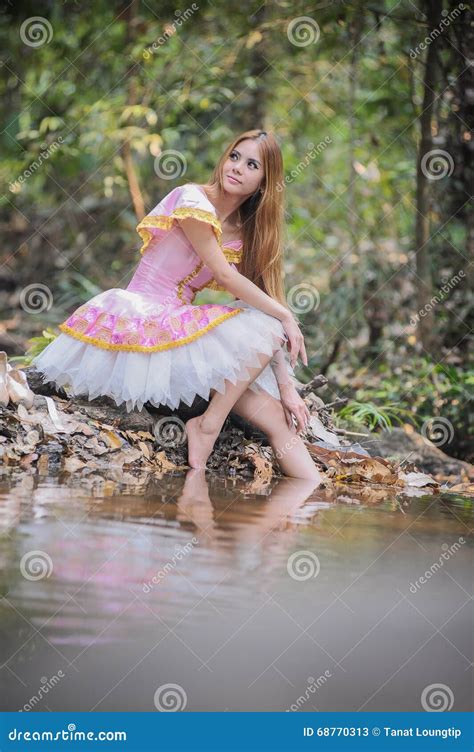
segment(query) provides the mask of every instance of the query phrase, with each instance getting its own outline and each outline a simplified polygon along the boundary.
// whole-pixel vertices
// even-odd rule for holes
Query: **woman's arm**
[[[281,321],[289,321],[294,319],[290,311],[284,306],[269,296],[252,282],[231,266],[225,257],[210,226],[189,217],[178,220],[180,226],[201,259],[212,272],[217,284],[223,287],[232,294],[264,312],[277,318]]]
[[[289,309],[265,293],[256,285],[231,266],[225,256],[210,225],[189,216],[178,220],[183,232],[204,264],[211,270],[217,283],[232,294],[262,311],[280,320],[288,338],[288,346],[290,350],[291,364],[294,368],[299,354],[304,364],[308,365],[303,336],[296,320]]]
[[[299,394],[296,387],[296,381],[286,361],[283,349],[279,348],[270,362],[277,381],[280,394],[280,398],[286,420],[290,429],[294,430],[294,418],[296,421],[298,433],[307,429],[308,422],[311,417],[310,412],[306,404]]]
[[[279,388],[286,385],[294,385],[294,381],[288,368],[284,353],[282,348],[279,348],[270,361],[271,366],[278,384]]]

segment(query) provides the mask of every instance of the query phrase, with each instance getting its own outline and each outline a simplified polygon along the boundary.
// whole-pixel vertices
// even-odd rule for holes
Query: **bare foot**
[[[193,468],[205,468],[208,459],[219,433],[219,429],[211,429],[204,425],[203,416],[197,416],[187,421],[186,426],[186,430],[188,442],[188,464]]]
[[[192,468],[186,472],[185,480],[181,494],[179,498],[180,502],[189,500],[201,502],[204,501],[210,503],[209,491],[208,484],[206,480],[206,468]]]
[[[217,527],[214,517],[214,509],[209,494],[209,490],[206,478],[206,472],[205,468],[191,468],[187,473],[183,489],[177,500],[176,521],[187,523],[191,522],[195,526],[201,537],[205,536],[209,541],[213,541],[217,532]]]

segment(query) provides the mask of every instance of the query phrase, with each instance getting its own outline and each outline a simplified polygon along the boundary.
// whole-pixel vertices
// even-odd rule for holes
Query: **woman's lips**
[[[227,175],[228,179],[233,183],[238,184],[240,184],[240,181],[239,181],[235,178],[233,176]]]

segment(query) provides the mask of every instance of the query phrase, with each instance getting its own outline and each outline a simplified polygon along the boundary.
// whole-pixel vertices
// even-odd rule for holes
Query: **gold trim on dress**
[[[222,249],[227,260],[229,262],[239,263],[241,261],[242,249],[233,249],[224,245]]]
[[[218,284],[214,278],[213,277],[210,281],[199,288],[194,290],[195,294],[196,294],[200,291],[205,288],[214,290],[223,291],[227,291],[226,288]]]
[[[221,244],[222,231],[221,224],[217,217],[211,212],[206,210],[188,207],[178,207],[169,215],[146,215],[135,228],[144,242],[140,250],[141,255],[146,251],[150,242],[153,237],[153,233],[148,228],[153,228],[167,230],[172,228],[174,220],[190,217],[206,223],[212,226],[219,244]]]
[[[155,228],[167,230],[172,228],[174,219],[179,219],[190,217],[207,223],[211,225],[215,233],[219,245],[229,263],[237,263],[241,260],[242,248],[236,249],[221,243],[222,229],[219,219],[211,212],[206,210],[188,207],[178,207],[169,215],[154,215],[144,217],[137,227],[137,231],[144,242],[140,250],[141,255],[146,251],[153,237],[153,233],[149,228]],[[182,303],[189,303],[184,296],[184,290],[187,284],[199,274],[205,262],[200,261],[191,273],[177,283],[177,294]],[[218,285],[212,277],[209,282],[198,288],[191,288],[195,294],[206,287],[222,291],[226,289]]]
[[[200,261],[194,269],[184,278],[177,283],[177,294],[179,298],[183,303],[188,304],[188,302],[184,296],[184,289],[189,282],[200,273],[201,270],[204,265],[204,261]]]
[[[102,349],[123,351],[150,352],[165,350],[180,346],[188,343],[196,339],[225,320],[246,309],[241,308],[237,308],[232,311],[226,313],[219,316],[199,331],[173,342],[153,346],[131,345],[114,344],[104,343],[102,340],[85,335],[78,332],[64,323],[59,325],[59,329],[64,333],[81,341],[98,346]]]
[[[177,283],[177,295],[183,303],[188,304],[188,302],[184,296],[184,289],[189,282],[199,274],[205,262],[200,261],[191,273]],[[225,287],[219,285],[212,276],[211,279],[197,288],[191,287],[193,295],[190,302],[192,302],[197,293],[206,288],[222,291],[226,291]],[[226,258],[229,263],[238,263],[241,259],[241,251],[224,246],[222,249]]]

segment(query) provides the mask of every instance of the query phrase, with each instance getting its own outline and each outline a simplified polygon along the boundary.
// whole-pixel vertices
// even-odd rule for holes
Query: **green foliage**
[[[304,46],[289,40],[289,22],[308,15],[307,3],[278,0],[252,8],[233,0],[221,6],[206,3],[176,23],[180,13],[172,2],[134,4],[124,13],[105,0],[96,0],[92,7],[74,2],[45,4],[40,15],[51,25],[52,35],[45,44],[26,45],[19,32],[24,21],[37,13],[27,0],[5,4],[0,32],[2,51],[0,91],[6,110],[0,140],[0,175],[6,187],[0,196],[4,259],[12,273],[22,272],[22,283],[55,280],[54,308],[37,321],[38,330],[64,319],[64,314],[105,288],[121,287],[138,259],[136,194],[148,212],[168,191],[182,182],[207,180],[228,141],[246,128],[263,127],[274,130],[283,153],[285,181],[285,284],[287,291],[304,281],[318,290],[318,307],[300,317],[311,370],[347,367],[356,375],[361,363],[361,343],[369,339],[376,356],[365,386],[351,391],[352,401],[340,415],[356,424],[385,428],[407,420],[415,424],[437,414],[448,415],[463,434],[469,376],[451,365],[439,370],[410,351],[402,366],[392,365],[410,340],[404,329],[416,309],[414,226],[416,214],[416,164],[423,90],[424,55],[411,60],[409,51],[421,42],[426,31],[416,6],[388,3],[381,13],[373,6],[350,2],[318,4],[309,13],[321,34]],[[435,95],[437,113],[432,122],[439,144],[454,149],[455,175],[431,184],[430,246],[434,285],[464,267],[466,240],[462,156],[467,142],[457,110],[464,105],[458,89],[464,79],[446,54],[457,50],[469,14],[463,13],[439,37],[444,57]],[[468,311],[466,291],[460,284],[435,311],[441,341],[451,349],[467,327]],[[156,163],[166,151],[177,151],[180,168],[171,176]],[[195,303],[228,302],[227,293],[202,290]],[[49,341],[43,332],[31,345],[40,349]],[[443,216],[441,195],[453,198]],[[436,119],[452,110],[451,122]],[[360,21],[360,41],[353,38]]]
[[[28,349],[24,355],[9,357],[9,361],[19,362],[21,365],[26,366],[30,365],[34,357],[35,357],[47,347],[58,335],[60,331],[56,331],[50,327],[43,330],[41,336],[30,337]]]
[[[59,280],[58,287],[60,294],[55,296],[55,306],[62,311],[70,310],[102,292],[103,288],[99,286],[82,274],[78,272],[71,272],[67,278],[63,277]]]
[[[341,408],[338,414],[340,418],[352,421],[356,424],[360,424],[365,425],[373,429],[379,428],[387,430],[393,426],[393,421],[402,424],[407,417],[411,416],[411,411],[395,403],[389,403],[378,406],[370,402],[363,402],[353,401]]]
[[[395,424],[408,423],[418,429],[426,422],[434,418],[441,417],[452,425],[453,431],[452,445],[449,452],[457,456],[466,457],[473,439],[470,431],[474,382],[474,372],[450,365],[435,363],[427,358],[417,357],[413,355],[402,365],[392,367],[385,365],[371,371],[370,375],[366,375],[365,384],[354,389],[350,385],[350,381],[341,386],[343,390],[341,395],[348,397],[349,402],[337,412],[338,420],[347,421],[352,425],[365,425],[371,428],[390,429]],[[335,369],[332,379],[336,392],[340,393]]]

